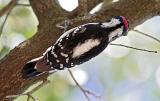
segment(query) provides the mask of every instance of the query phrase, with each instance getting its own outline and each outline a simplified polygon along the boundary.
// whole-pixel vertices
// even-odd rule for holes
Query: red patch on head
[[[129,27],[129,25],[128,20],[124,17],[122,17],[124,25],[127,31],[128,31]]]

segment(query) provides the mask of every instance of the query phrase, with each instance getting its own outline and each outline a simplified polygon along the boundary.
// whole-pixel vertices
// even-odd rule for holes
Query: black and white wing
[[[99,23],[89,23],[91,24],[87,24],[79,26],[75,28],[71,29],[63,34],[57,41],[54,46],[51,47],[49,51],[45,52],[47,53],[45,54],[48,60],[49,62],[50,60],[50,64],[53,64],[53,68],[58,69],[63,69],[67,67],[68,68],[75,66],[73,65],[78,65],[86,61],[99,54],[98,53],[103,49],[97,50],[96,50],[99,45],[101,44],[101,40],[98,38],[96,37],[102,33],[102,29],[98,26],[100,26]]]

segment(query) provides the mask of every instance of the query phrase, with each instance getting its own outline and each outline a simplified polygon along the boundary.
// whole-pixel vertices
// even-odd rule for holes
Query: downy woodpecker
[[[43,55],[37,58],[31,60],[27,62],[23,68],[22,72],[23,74],[23,78],[29,78],[34,76],[38,76],[46,72],[53,72],[58,70],[62,70],[65,68],[70,68],[88,61],[99,54],[106,48],[108,44],[116,39],[121,36],[125,36],[127,33],[129,25],[127,20],[125,17],[121,16],[118,16],[114,17],[110,20],[104,22],[94,23],[87,23],[71,29],[65,32],[56,42],[53,46],[49,47]]]

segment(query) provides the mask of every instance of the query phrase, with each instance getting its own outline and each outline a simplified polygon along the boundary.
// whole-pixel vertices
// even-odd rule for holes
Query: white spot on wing
[[[68,54],[62,53],[63,52],[59,53],[64,57],[68,57]]]
[[[74,66],[73,62],[72,64],[71,62],[71,66]]]
[[[52,62],[49,62],[50,65],[53,65]]]
[[[58,57],[57,54],[56,55],[54,51],[51,51],[51,53],[56,59]]]
[[[59,48],[63,49],[65,47],[62,46]]]
[[[60,68],[62,69],[63,68],[63,64],[60,64]]]
[[[49,62],[48,55],[48,53],[46,53],[47,63]]]
[[[54,48],[56,47],[52,46],[52,50],[54,50]]]
[[[47,61],[48,62],[49,62],[48,58]]]
[[[62,42],[62,39],[60,39],[59,42]]]
[[[66,61],[67,64],[69,62],[69,58],[67,58]]]
[[[62,46],[60,42],[59,41],[58,46],[62,47],[60,46]]]
[[[53,69],[53,65],[52,67],[49,68]]]
[[[82,44],[78,44],[73,50],[72,58],[73,57],[74,58],[78,57],[92,49],[94,47],[99,45],[100,43],[101,42],[97,39],[91,39],[87,40],[83,43]]]
[[[56,62],[59,63],[61,61],[57,59]]]

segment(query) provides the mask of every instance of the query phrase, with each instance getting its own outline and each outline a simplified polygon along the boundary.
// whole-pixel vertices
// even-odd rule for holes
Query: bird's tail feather
[[[26,63],[22,70],[22,77],[26,79],[32,77],[36,76],[41,74],[43,72],[38,71],[36,67],[37,62],[44,57],[40,57],[35,59],[34,59]]]

